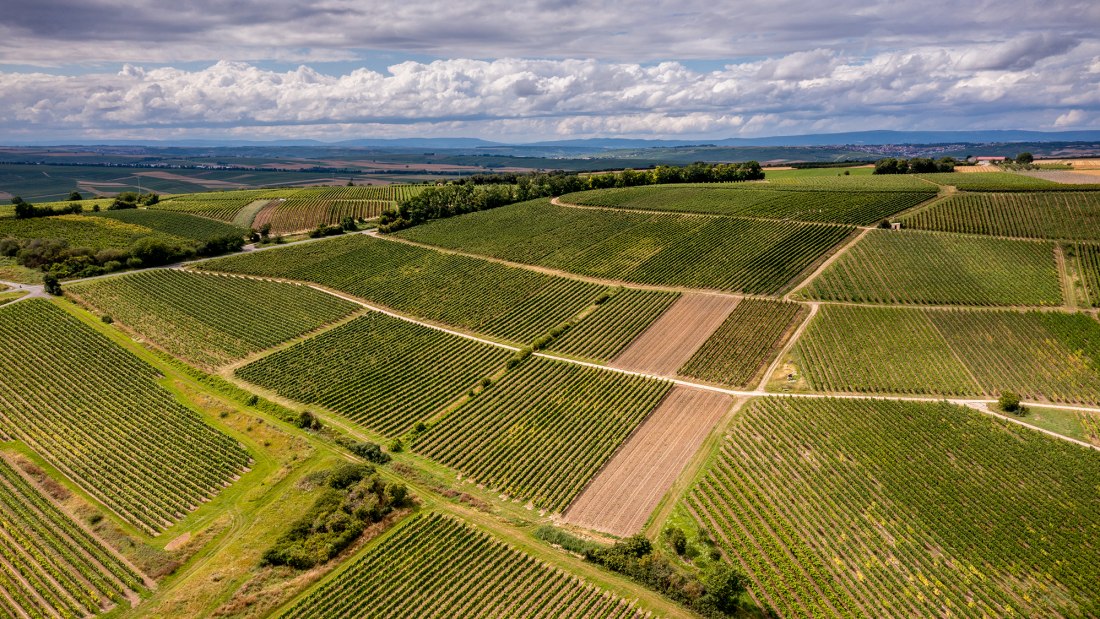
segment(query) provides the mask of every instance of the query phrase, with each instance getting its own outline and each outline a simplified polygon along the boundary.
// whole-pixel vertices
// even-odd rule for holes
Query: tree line
[[[913,158],[909,159],[897,158],[886,158],[876,161],[873,174],[912,174],[953,172],[957,161],[951,157],[944,157],[936,160],[929,158]]]
[[[417,225],[430,220],[495,208],[513,203],[585,190],[676,183],[735,182],[764,179],[764,173],[757,161],[730,163],[711,164],[700,162],[681,167],[661,165],[649,170],[636,170],[628,169],[618,172],[591,174],[561,171],[513,174],[476,175],[427,189],[414,196],[399,203],[397,209],[382,213],[379,231],[386,233]]]

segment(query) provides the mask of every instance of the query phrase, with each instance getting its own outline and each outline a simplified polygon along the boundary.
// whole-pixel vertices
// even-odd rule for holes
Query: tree
[[[719,564],[705,574],[704,581],[705,593],[702,601],[704,605],[712,607],[725,614],[732,615],[740,608],[742,595],[746,590],[743,576],[735,570],[724,564]]]
[[[62,295],[62,289],[58,277],[52,273],[48,273],[43,276],[44,288],[45,292],[56,297]]]
[[[79,192],[74,190],[70,192],[68,199],[70,201],[77,201],[84,200],[82,196]]]
[[[1017,155],[1015,159],[1016,163],[1024,165],[1031,164],[1034,160],[1034,156],[1029,152],[1022,152]]]
[[[1020,396],[1014,392],[1007,391],[1002,393],[998,400],[998,405],[1002,411],[1012,413],[1022,414],[1025,408],[1021,406]]]

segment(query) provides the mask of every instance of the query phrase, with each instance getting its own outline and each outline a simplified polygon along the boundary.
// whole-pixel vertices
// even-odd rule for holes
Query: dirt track
[[[664,376],[674,376],[677,371],[722,323],[739,302],[737,298],[728,296],[697,294],[685,294],[610,363],[611,367]]]
[[[628,536],[640,531],[652,512],[719,420],[734,402],[733,397],[677,385],[593,480],[567,510],[563,518],[565,522],[620,536]]]

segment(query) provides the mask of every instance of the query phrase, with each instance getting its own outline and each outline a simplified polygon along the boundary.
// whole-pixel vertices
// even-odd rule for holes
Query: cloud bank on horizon
[[[915,3],[781,0],[757,7],[692,0],[636,2],[585,0],[426,2],[323,0],[311,3],[276,0],[225,3],[201,0],[166,9],[151,0],[8,0],[0,27],[0,140],[232,137],[244,139],[470,136],[513,141],[598,136],[712,138],[877,129],[1088,129],[1100,127],[1100,4],[1093,2],[1008,3],[997,1]]]

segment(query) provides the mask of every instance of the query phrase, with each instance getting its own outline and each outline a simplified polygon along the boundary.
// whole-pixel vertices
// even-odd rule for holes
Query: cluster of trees
[[[284,565],[299,569],[308,569],[330,560],[356,540],[370,524],[378,522],[394,510],[406,506],[409,501],[406,486],[398,483],[388,483],[378,475],[371,465],[348,463],[331,470],[321,476],[324,489],[310,510],[291,526],[261,557],[261,566]]]
[[[936,160],[929,158],[913,158],[909,159],[891,158],[881,159],[875,162],[874,174],[913,174],[924,173],[953,172],[957,161],[951,157],[944,157]]]
[[[245,240],[239,236],[232,235],[189,244],[178,244],[154,237],[145,237],[138,239],[128,248],[114,248],[94,249],[86,247],[73,247],[67,240],[45,238],[23,239],[11,237],[0,239],[0,256],[11,257],[19,264],[28,268],[41,270],[57,278],[88,277],[114,272],[119,270],[160,266],[197,257],[214,256],[240,250]]]
[[[417,225],[426,221],[494,208],[517,202],[585,190],[658,184],[696,182],[734,182],[764,179],[764,174],[758,162],[751,161],[739,164],[710,164],[699,162],[682,167],[658,166],[649,170],[631,170],[594,174],[583,174],[572,172],[560,172],[521,174],[475,175],[443,185],[430,188],[400,203],[397,210],[383,213],[380,223],[380,232],[390,232]]]
[[[751,608],[744,603],[747,579],[725,564],[717,561],[699,575],[679,569],[644,536],[638,535],[622,540],[610,547],[579,538],[559,528],[548,525],[539,528],[535,533],[536,537],[571,552],[582,555],[588,560],[625,575],[691,608],[705,616],[720,618],[768,615],[767,609]],[[687,539],[680,531],[680,537],[675,539],[666,535],[672,547],[681,555],[687,550]]]
[[[116,196],[112,203],[108,206],[108,210],[136,209],[140,206],[151,206],[159,203],[159,195],[155,193],[141,194],[133,192],[122,192]]]
[[[11,203],[14,205],[15,217],[21,219],[50,216],[54,215],[77,214],[83,212],[83,206],[78,203],[71,204],[57,208],[41,207],[34,206],[33,204],[24,200],[20,196],[16,196],[11,199]]]
[[[628,576],[684,604],[706,616],[717,617],[733,617],[741,614],[746,586],[745,577],[724,563],[717,563],[702,574],[702,578],[680,571],[662,554],[655,552],[650,541],[642,535],[636,535],[621,541],[610,547],[588,547],[584,553],[586,559]]]

